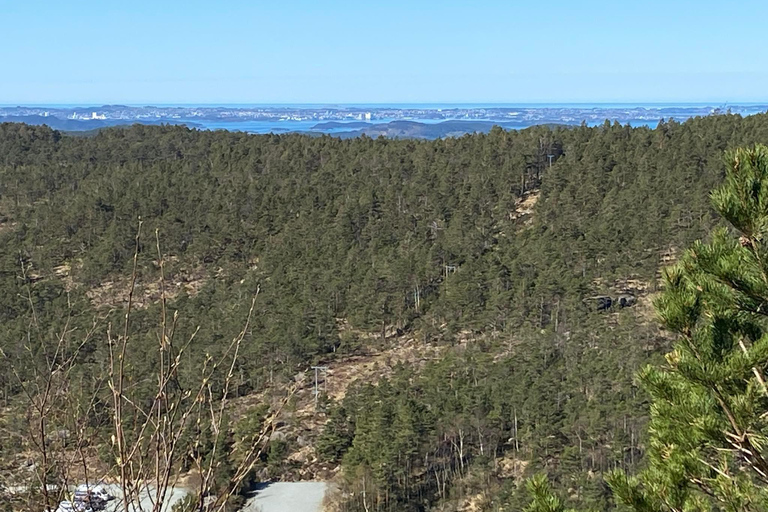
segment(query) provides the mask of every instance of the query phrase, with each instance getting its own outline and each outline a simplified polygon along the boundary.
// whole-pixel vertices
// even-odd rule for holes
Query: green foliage
[[[522,327],[547,327],[564,318],[584,316],[582,302],[594,278],[653,277],[661,252],[703,236],[714,224],[705,195],[720,179],[719,159],[724,148],[768,135],[766,116],[721,116],[662,125],[656,130],[609,126],[562,129],[537,128],[431,141],[353,139],[201,132],[179,127],[136,127],[105,130],[90,138],[65,137],[47,128],[8,124],[0,126],[0,280],[0,317],[4,324],[0,346],[11,350],[25,333],[28,306],[20,277],[22,261],[37,277],[28,280],[45,326],[56,332],[68,307],[85,329],[95,312],[85,293],[90,287],[114,280],[113,290],[122,286],[131,263],[137,216],[142,216],[148,233],[159,228],[169,277],[183,287],[194,276],[198,293],[179,295],[171,307],[180,311],[179,337],[201,328],[189,357],[201,359],[221,346],[221,332],[236,332],[247,314],[247,298],[261,286],[257,325],[248,333],[238,392],[247,393],[295,365],[357,346],[354,337],[340,338],[336,319],[345,318],[353,328],[382,334],[393,327],[431,337],[468,329],[512,334]],[[154,240],[144,240],[139,257],[139,286],[149,288],[156,276]],[[130,355],[138,368],[148,366],[147,350],[156,335],[147,331]],[[532,225],[516,211],[520,201],[541,190]],[[134,329],[149,331],[158,312],[150,307],[135,317]],[[55,270],[66,264],[75,287],[62,282]],[[95,363],[106,355],[96,344],[87,354]],[[556,155],[551,170],[546,154]]]
[[[328,415],[329,419],[325,426],[323,431],[317,442],[317,451],[324,459],[333,462],[340,462],[341,458],[346,451],[351,447],[353,439],[354,427],[344,407],[342,406],[333,406]]]
[[[561,500],[555,496],[545,475],[537,475],[526,481],[526,486],[531,498],[529,505],[524,510],[524,512],[574,512],[572,511],[566,511],[565,507]]]
[[[196,509],[199,508],[199,498],[194,494],[189,494],[174,504],[170,512],[195,512]]]
[[[646,450],[646,395],[634,386],[631,375],[669,348],[658,329],[629,312],[596,313],[583,299],[618,288],[628,277],[653,284],[663,255],[709,234],[718,223],[707,195],[722,179],[722,151],[768,139],[768,115],[742,117],[729,115],[662,123],[655,130],[607,124],[599,127],[537,128],[425,141],[245,134],[143,126],[105,130],[90,138],[67,137],[44,127],[0,124],[0,346],[9,358],[0,359],[0,389],[5,404],[17,406],[20,390],[7,364],[35,357],[23,348],[31,325],[43,339],[54,339],[68,321],[73,334],[120,324],[125,303],[113,290],[125,287],[138,215],[149,233],[158,228],[174,297],[168,303],[169,313],[179,312],[176,336],[184,339],[200,328],[187,352],[189,374],[179,374],[179,385],[194,379],[207,353],[215,358],[244,323],[251,295],[261,289],[253,324],[244,339],[231,395],[242,395],[287,381],[297,370],[369,348],[367,344],[411,339],[457,346],[444,360],[402,370],[381,386],[355,388],[335,412],[319,447],[326,460],[343,460],[349,485],[372,499],[349,507],[417,511],[454,498],[461,480],[493,481],[490,461],[502,456],[530,462],[527,472],[547,471],[567,505],[611,508],[600,475],[614,467],[631,473],[642,463]],[[729,286],[696,271],[704,292],[690,293],[691,278],[681,278],[680,301],[693,300],[686,312],[708,311],[712,304],[738,302],[750,315],[719,314],[709,330],[721,334],[737,324],[746,337],[748,356],[730,355],[706,370],[749,372],[763,349],[755,330],[764,290],[748,249],[722,232],[720,245],[700,246],[697,265],[713,265]],[[133,314],[129,363],[137,376],[131,386],[139,395],[152,368],[159,306],[147,304]],[[764,228],[754,211],[763,209],[760,150],[738,166],[754,183],[738,192],[749,199],[742,203],[713,198],[748,238]],[[156,299],[157,257],[153,239],[140,244],[137,296]],[[108,358],[103,336],[94,336],[81,353],[80,380],[95,385]],[[748,418],[760,391],[735,381],[726,383],[739,391],[735,412]],[[720,334],[711,359],[727,353],[736,340]],[[242,436],[257,430],[260,418],[230,438],[234,458]],[[684,370],[706,380],[690,355],[680,351]],[[669,307],[669,325],[689,321]],[[520,503],[520,479],[515,477],[511,501]],[[5,442],[0,449],[9,453],[20,448]],[[658,383],[660,387],[680,386],[673,380]],[[211,382],[214,392],[222,392],[222,382]],[[551,169],[546,154],[556,155]]]
[[[610,497],[597,474],[617,466],[634,472],[642,458],[643,396],[634,395],[630,378],[648,356],[635,339],[654,335],[622,313],[625,332],[602,323],[606,333],[596,339],[580,328],[572,330],[567,351],[551,333],[519,333],[520,339],[512,355],[499,356],[502,346],[481,343],[447,355],[418,372],[406,367],[397,368],[393,377],[375,385],[362,384],[349,390],[343,404],[347,419],[332,411],[320,444],[337,440],[337,432],[352,433],[352,441],[342,458],[347,490],[358,500],[348,504],[350,510],[405,510],[462,497],[464,482],[472,480],[481,487],[465,491],[497,495],[498,480],[495,464],[498,458],[523,463],[530,460],[529,472],[545,470],[558,480],[558,488],[571,488],[568,504],[604,509],[611,507]],[[503,476],[513,480],[501,502],[512,505],[522,502],[523,473]],[[621,349],[596,351],[593,344],[608,347],[611,342]],[[360,502],[362,489],[375,505]],[[593,322],[604,322],[606,318],[594,316]],[[346,443],[330,444],[333,448]]]
[[[638,377],[652,399],[649,432],[648,468],[635,478],[616,471],[609,480],[618,498],[638,511],[759,511],[768,509],[768,470],[766,444],[768,433],[768,388],[765,383],[765,373],[768,368],[768,335],[765,308],[768,298],[768,148],[758,145],[753,148],[736,150],[728,154],[729,165],[724,183],[711,194],[714,207],[731,225],[732,230],[718,229],[709,242],[696,242],[675,266],[664,271],[665,287],[656,304],[661,320],[679,337],[664,366],[647,366]]]

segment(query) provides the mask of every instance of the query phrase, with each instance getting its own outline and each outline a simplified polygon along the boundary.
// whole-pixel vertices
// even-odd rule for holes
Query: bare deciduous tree
[[[73,380],[82,348],[104,328],[104,318],[97,319],[90,330],[78,339],[68,322],[53,344],[52,353],[39,325],[30,293],[31,326],[25,347],[29,361],[42,360],[34,369],[31,379],[14,372],[24,398],[28,439],[35,461],[35,481],[28,484],[29,492],[40,491],[42,508],[49,512],[60,500],[68,498],[73,484],[84,479],[86,483],[108,479],[118,482],[121,492],[119,509],[126,511],[159,512],[170,510],[168,499],[180,476],[180,461],[187,456],[199,478],[199,484],[188,502],[188,510],[222,512],[259,461],[276,419],[297,388],[292,389],[250,438],[243,441],[237,465],[224,486],[216,489],[214,483],[220,465],[217,461],[230,427],[225,420],[242,345],[249,331],[259,290],[254,296],[243,328],[217,357],[206,353],[197,381],[184,385],[179,375],[190,359],[185,358],[200,328],[181,341],[177,341],[178,311],[169,316],[164,263],[159,233],[155,232],[160,292],[160,315],[155,356],[154,383],[148,397],[146,389],[138,390],[132,375],[133,369],[127,360],[132,348],[131,319],[137,282],[142,225],[139,219],[127,305],[118,335],[110,322],[106,326],[109,360],[103,375],[93,375],[87,392]],[[92,420],[96,414],[96,403],[109,406],[110,422],[101,426],[111,440],[110,468],[102,474],[94,474],[88,455],[93,439]],[[211,437],[202,439],[207,428]],[[11,361],[14,370],[19,361]],[[35,342],[33,332],[40,338]]]

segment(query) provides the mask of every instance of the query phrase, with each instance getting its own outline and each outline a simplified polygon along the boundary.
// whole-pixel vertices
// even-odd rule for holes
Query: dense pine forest
[[[297,375],[318,364],[329,368],[355,355],[414,346],[434,348],[441,355],[422,365],[405,360],[379,379],[355,381],[338,400],[322,395],[318,414],[324,424],[311,448],[320,463],[336,467],[337,505],[343,511],[521,510],[530,498],[523,482],[532,475],[543,472],[570,507],[611,511],[618,508],[602,476],[616,469],[634,474],[647,464],[649,399],[634,377],[645,364],[662,360],[673,339],[657,323],[651,303],[660,286],[660,269],[720,224],[708,194],[723,181],[725,151],[768,141],[768,115],[721,115],[660,124],[654,129],[605,124],[597,127],[538,127],[430,141],[245,134],[167,126],[112,128],[87,136],[72,136],[43,127],[0,124],[0,429],[23,432],[31,382],[48,360],[46,345],[66,333],[78,347],[71,377],[81,391],[107,404],[103,374],[110,355],[106,332],[121,323],[130,299],[132,341],[126,357],[138,398],[156,370],[157,319],[177,315],[176,336],[192,340],[181,356],[188,362],[172,379],[180,390],[195,380],[207,358],[220,356],[245,325],[231,388],[222,379],[211,388],[234,399],[254,396],[288,400]],[[296,474],[286,457],[298,440],[274,436],[251,479]],[[0,468],[11,475],[35,447],[21,435],[0,437]],[[109,449],[107,405],[96,407],[87,427],[94,457]],[[259,407],[228,416],[233,458],[239,433],[266,413]],[[626,307],[605,307],[605,297],[632,296]],[[182,457],[177,471],[191,469]],[[222,475],[231,461],[221,460]]]

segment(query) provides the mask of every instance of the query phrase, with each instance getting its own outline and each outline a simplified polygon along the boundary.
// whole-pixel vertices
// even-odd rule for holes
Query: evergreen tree
[[[555,496],[551,489],[550,485],[545,476],[538,475],[528,480],[526,484],[527,489],[531,497],[531,501],[528,506],[524,509],[524,512],[574,512],[566,509],[561,499]]]
[[[638,377],[652,399],[649,430],[648,467],[635,478],[618,471],[612,473],[609,482],[619,500],[639,512],[708,511],[768,511],[768,390],[765,379],[768,362],[768,171],[768,147],[759,145],[749,149],[740,149],[728,154],[729,165],[724,183],[711,194],[713,206],[731,226],[716,230],[709,242],[696,242],[676,265],[666,270],[664,291],[654,304],[664,325],[679,336],[672,352],[668,354],[664,365],[646,367]]]
[[[353,433],[354,425],[352,425],[349,417],[343,405],[336,405],[331,408],[329,415],[329,419],[324,429],[317,442],[317,449],[319,454],[325,459],[334,462],[340,461],[343,455],[350,447],[354,438]]]

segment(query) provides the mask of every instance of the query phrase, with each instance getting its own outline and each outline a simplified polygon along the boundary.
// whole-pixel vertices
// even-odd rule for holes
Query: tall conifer
[[[686,251],[678,263],[665,271],[663,292],[655,304],[661,320],[678,338],[664,365],[646,367],[638,377],[652,399],[647,469],[634,478],[617,471],[608,478],[618,500],[638,511],[768,511],[768,391],[765,374],[768,364],[768,147],[759,145],[749,149],[739,149],[728,154],[728,166],[723,184],[710,195],[714,207],[729,225],[716,230],[708,242],[698,242]]]

